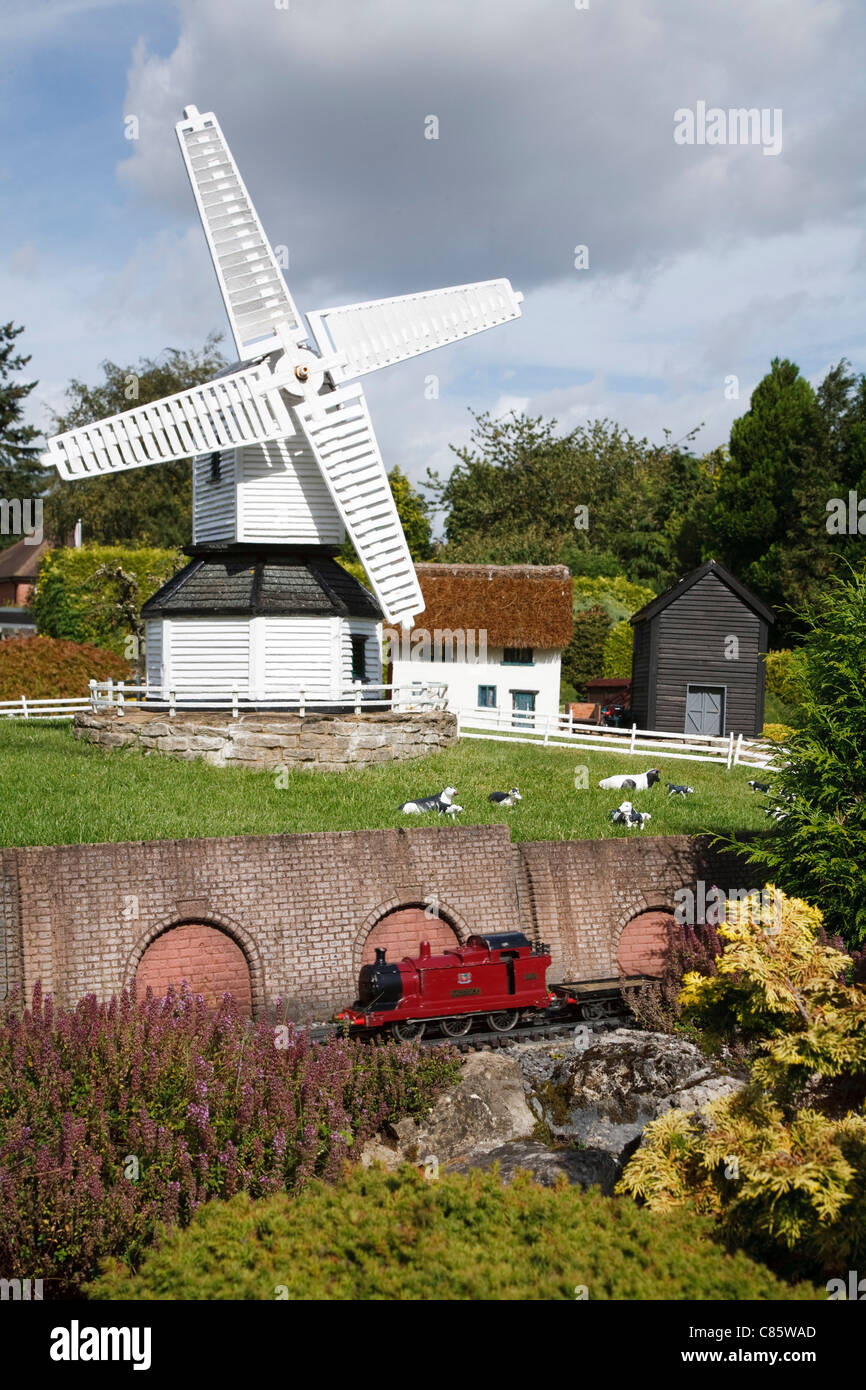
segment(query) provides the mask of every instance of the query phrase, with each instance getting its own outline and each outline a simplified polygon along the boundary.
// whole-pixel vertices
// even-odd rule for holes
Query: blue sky
[[[32,353],[33,419],[42,425],[72,376],[95,382],[104,357],[127,363],[170,346],[193,347],[227,325],[172,129],[186,103],[216,111],[272,242],[290,246],[289,284],[301,310],[505,274],[526,296],[521,321],[367,379],[367,393],[387,463],[399,462],[414,477],[450,465],[449,443],[466,444],[473,409],[556,415],[564,427],[603,415],[652,440],[706,422],[697,447],[720,444],[775,354],[791,356],[814,381],[842,355],[866,370],[863,118],[865,10],[853,0],[595,0],[579,12],[570,0],[441,0],[432,7],[399,0],[289,0],[288,11],[267,0],[179,0],[175,3],[78,0],[3,2],[0,68],[0,318],[25,324],[22,346]],[[758,145],[683,147],[674,142],[674,111],[699,103],[782,111],[783,149],[768,157]],[[589,269],[573,268],[575,245],[589,245]],[[440,376],[439,399],[425,399],[425,377]],[[423,139],[429,114],[440,120],[439,140]],[[139,119],[139,139],[123,138],[128,115]]]

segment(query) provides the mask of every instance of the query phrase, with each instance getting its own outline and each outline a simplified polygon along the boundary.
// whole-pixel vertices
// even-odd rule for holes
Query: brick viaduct
[[[358,968],[378,944],[387,946],[390,959],[414,952],[422,936],[441,949],[476,932],[519,928],[552,949],[551,979],[602,978],[646,968],[657,962],[677,888],[749,886],[754,873],[694,836],[512,843],[508,826],[428,828],[6,849],[0,851],[0,999],[17,985],[28,998],[37,979],[59,1004],[70,1005],[89,992],[106,999],[134,980],[159,990],[181,977],[214,1001],[228,988],[255,1016],[267,1012],[281,999],[284,1013],[295,1018],[323,1017],[355,997]]]

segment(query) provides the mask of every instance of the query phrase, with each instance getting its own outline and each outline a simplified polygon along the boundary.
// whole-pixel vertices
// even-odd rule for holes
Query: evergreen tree
[[[15,377],[32,360],[16,350],[16,340],[24,329],[10,322],[0,325],[0,497],[8,501],[15,499],[22,503],[34,500],[43,493],[47,476],[38,462],[36,449],[33,443],[39,432],[35,427],[23,423],[24,402],[38,383],[16,381]],[[21,536],[0,534],[0,549],[12,544]]]
[[[777,816],[770,835],[751,846],[750,862],[765,866],[768,876],[792,894],[808,900],[822,911],[827,928],[853,947],[866,943],[866,666],[866,569],[831,579],[825,592],[805,615],[809,630],[802,651],[799,680],[800,726],[792,736],[786,760],[773,781],[773,799]]]

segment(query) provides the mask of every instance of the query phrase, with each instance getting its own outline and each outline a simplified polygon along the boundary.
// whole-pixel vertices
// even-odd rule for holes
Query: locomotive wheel
[[[471,1015],[460,1017],[440,1020],[441,1029],[444,1034],[450,1037],[457,1037],[462,1036],[469,1032],[471,1028],[473,1020]]]
[[[515,1027],[518,1021],[518,1012],[504,1011],[500,1012],[491,1013],[487,1015],[487,1023],[492,1030],[498,1032],[505,1032],[509,1031]]]
[[[393,1034],[400,1042],[410,1042],[418,1040],[423,1036],[425,1029],[425,1023],[411,1020],[403,1020],[393,1024]]]

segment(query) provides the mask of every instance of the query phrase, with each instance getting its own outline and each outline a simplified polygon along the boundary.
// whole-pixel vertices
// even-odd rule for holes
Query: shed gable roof
[[[685,576],[631,616],[630,622],[635,625],[651,619],[681,597],[706,576],[712,575],[722,583],[748,608],[767,623],[775,623],[774,614],[760,599],[719,562],[710,560]]]

